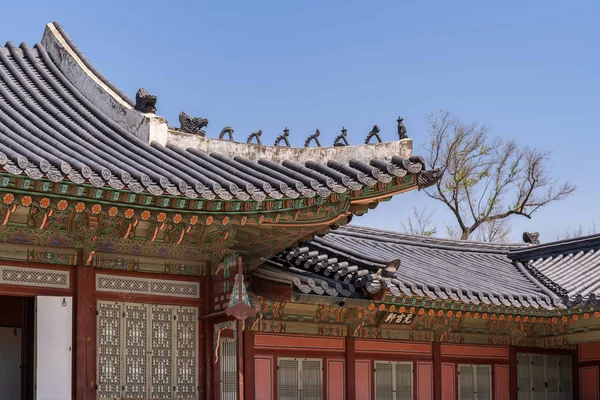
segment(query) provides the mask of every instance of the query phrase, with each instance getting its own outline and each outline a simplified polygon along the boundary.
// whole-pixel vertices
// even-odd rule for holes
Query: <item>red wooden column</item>
[[[93,267],[85,266],[77,266],[75,273],[75,298],[76,304],[75,319],[75,365],[74,373],[75,383],[75,396],[76,400],[95,400],[95,394],[95,325],[94,280],[94,272]]]
[[[443,382],[442,375],[441,348],[441,342],[434,342],[432,346],[433,366],[433,381],[434,389],[433,398],[436,400],[442,400],[442,380]]]
[[[518,384],[517,361],[517,349],[514,347],[509,347],[509,375],[510,397],[512,399],[518,398]]]
[[[356,398],[356,383],[355,348],[355,337],[346,337],[346,369],[347,373],[346,380],[346,394],[348,400],[360,400]]]

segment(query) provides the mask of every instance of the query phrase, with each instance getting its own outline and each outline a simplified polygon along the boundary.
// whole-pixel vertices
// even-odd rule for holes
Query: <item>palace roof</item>
[[[398,153],[398,147],[381,144],[332,148],[328,153],[323,150],[297,149],[296,156],[280,157],[268,155],[295,150],[285,149],[268,152],[262,146],[209,139],[168,128],[166,121],[155,114],[136,110],[132,101],[95,70],[58,24],[47,25],[42,43],[32,47],[22,44],[18,47],[9,42],[0,51],[0,169],[15,175],[26,175],[32,179],[69,180],[78,184],[89,183],[93,186],[191,198],[234,200],[256,200],[307,197],[327,197],[333,193],[348,193],[413,174],[421,176],[424,166],[423,158]],[[259,149],[252,152],[256,157],[241,156],[240,147]],[[370,148],[362,153],[381,157],[361,159],[356,148]],[[182,148],[178,143],[203,143],[195,147]],[[424,175],[418,182],[425,185],[429,180]],[[354,155],[350,157],[338,157],[340,152]],[[384,149],[396,149],[396,155]],[[311,153],[319,156],[311,160]]]
[[[364,298],[386,289],[395,297],[406,296],[501,306],[543,308],[570,307],[576,304],[594,302],[600,289],[600,235],[597,235],[533,246],[496,244],[424,237],[353,226],[344,226],[301,246],[289,249],[263,264],[254,275],[270,280],[289,283],[299,293]]]

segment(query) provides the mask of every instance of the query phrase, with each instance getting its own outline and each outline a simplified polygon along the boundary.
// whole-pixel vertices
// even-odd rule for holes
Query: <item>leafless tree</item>
[[[433,218],[434,212],[429,212],[427,208],[425,208],[420,211],[415,207],[413,207],[413,216],[408,218],[406,223],[402,222],[402,227],[405,233],[414,235],[427,236],[434,236],[437,232],[436,227],[433,223]]]
[[[447,112],[441,111],[429,116],[430,142],[425,148],[427,163],[433,168],[440,168],[443,173],[442,179],[434,186],[425,191],[430,197],[441,202],[450,209],[456,220],[456,228],[460,239],[466,240],[476,231],[486,224],[491,230],[479,237],[488,240],[507,236],[510,229],[509,224],[494,222],[506,219],[514,215],[530,218],[539,209],[555,201],[563,200],[575,191],[575,186],[568,183],[558,183],[551,174],[548,164],[549,153],[541,150],[519,145],[514,141],[490,136],[488,128],[477,123],[466,123]]]
[[[592,221],[592,226],[587,229],[588,230],[584,229],[582,225],[580,225],[575,229],[567,228],[567,230],[564,234],[557,236],[557,240],[571,239],[587,235],[597,234],[598,232],[595,221]]]

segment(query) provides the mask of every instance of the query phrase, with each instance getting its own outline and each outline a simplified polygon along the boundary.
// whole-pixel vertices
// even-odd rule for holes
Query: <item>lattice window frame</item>
[[[410,367],[410,389],[409,400],[414,400],[414,366],[413,362],[407,361],[408,362],[400,361],[388,361],[376,360],[374,363],[375,393],[375,399],[388,399],[378,392],[378,372],[377,370],[383,366],[390,366],[391,377],[390,388],[391,393],[390,400],[396,400],[403,399],[400,393],[400,389],[398,386],[398,369],[401,367]]]
[[[219,352],[220,388],[220,396],[221,400],[237,400],[237,374],[237,343],[235,339],[231,338],[221,338],[219,341]],[[231,387],[231,375],[233,375],[233,386]]]
[[[323,375],[323,358],[305,358],[283,357],[278,357],[277,362],[277,367],[278,371],[277,376],[277,381],[279,398],[282,398],[281,388],[282,382],[281,383],[280,369],[281,363],[287,361],[293,361],[297,363],[297,378],[296,380],[298,388],[298,399],[315,400],[315,396],[307,397],[304,393],[304,379],[303,374],[304,364],[308,362],[319,362],[320,377],[319,382],[320,388],[320,392],[317,396],[319,400],[323,399],[324,384]]]
[[[200,286],[199,282],[191,282],[187,281],[145,278],[107,274],[96,274],[96,290],[100,292],[127,293],[131,293],[180,298],[192,298],[196,299],[200,298]]]
[[[97,301],[97,380],[98,384],[97,400],[134,399],[146,399],[157,400],[166,399],[189,400],[198,399],[198,308],[192,307],[101,301]],[[118,321],[112,321],[112,326],[119,326],[117,350],[113,345],[102,346],[104,332],[101,328],[111,325],[109,321],[102,320],[103,313],[106,308],[119,309]],[[116,369],[119,377],[117,396],[115,390],[104,390],[102,372],[108,369]],[[107,349],[116,354],[118,367],[113,360],[102,366],[103,357]],[[138,349],[131,340],[145,343]],[[128,341],[127,332],[138,333],[132,337]],[[162,362],[157,362],[160,354]],[[111,387],[115,386],[115,382],[111,382]],[[162,375],[157,371],[163,371]]]
[[[492,391],[493,387],[492,378],[492,370],[493,366],[490,364],[458,364],[459,384],[459,398],[478,400],[485,399],[492,399]],[[470,369],[471,376],[469,378],[470,387],[467,393],[464,393],[464,390],[461,379],[461,371],[463,374]],[[482,384],[480,381],[483,375],[485,376],[488,384],[488,386],[484,393],[482,390]],[[482,375],[482,370],[488,370],[483,374]]]
[[[539,388],[537,393],[543,393],[545,396],[559,398],[562,400],[573,400],[572,362],[573,364],[572,355],[563,354],[561,355],[549,354],[523,353],[517,353],[518,397],[519,400],[530,400],[534,399],[535,387]],[[551,368],[555,369],[553,373],[549,373]],[[553,385],[549,380],[555,381]]]
[[[70,289],[70,272],[66,271],[50,269],[33,268],[10,266],[0,266],[0,284],[39,287],[65,289]]]

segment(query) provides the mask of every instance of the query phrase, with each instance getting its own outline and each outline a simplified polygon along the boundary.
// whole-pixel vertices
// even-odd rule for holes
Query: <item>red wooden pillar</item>
[[[517,349],[513,347],[509,347],[509,374],[510,396],[511,399],[518,399],[518,383],[517,360]]]
[[[250,327],[246,326],[244,333],[244,340],[245,344],[244,351],[244,376],[246,384],[245,387],[245,394],[247,399],[253,399],[255,396],[255,370],[254,349],[253,332],[250,331]]]
[[[433,396],[434,400],[442,400],[442,373],[441,350],[441,342],[434,342],[432,347],[433,355],[433,381],[434,391]]]
[[[75,341],[74,345],[75,349],[75,391],[77,400],[91,400],[95,399],[95,329],[95,316],[94,291],[95,287],[94,280],[94,271],[92,267],[86,266],[79,266],[76,268],[75,291],[76,306],[75,319]]]
[[[346,369],[347,373],[346,380],[346,394],[348,400],[360,400],[356,398],[356,380],[355,357],[355,337],[346,337]]]

